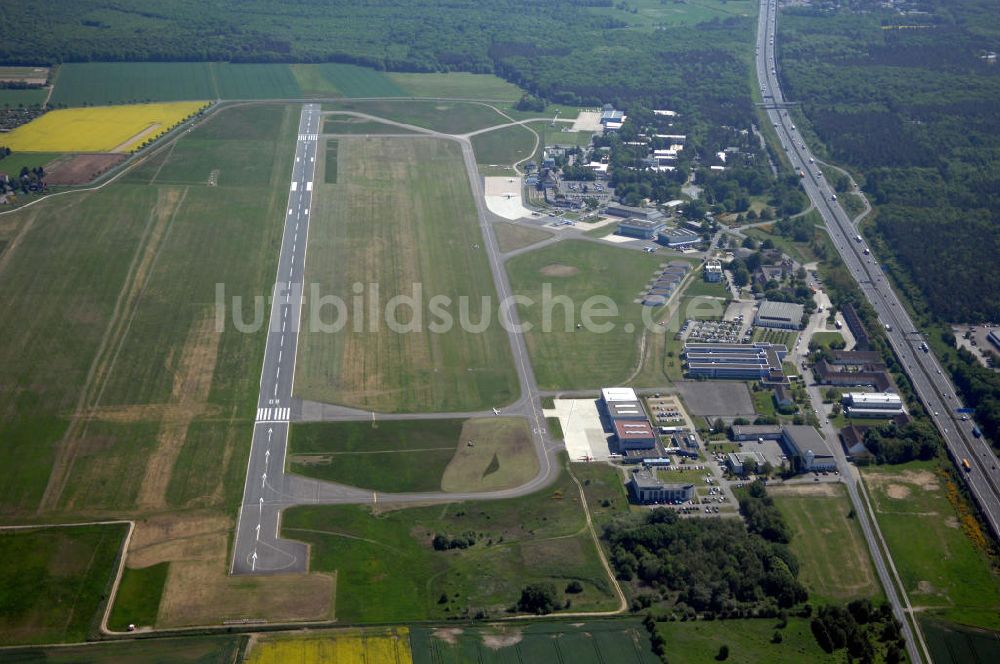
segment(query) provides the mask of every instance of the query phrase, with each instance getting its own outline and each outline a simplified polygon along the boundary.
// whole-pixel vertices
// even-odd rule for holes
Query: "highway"
[[[989,443],[972,435],[972,420],[963,421],[956,410],[963,407],[947,374],[933,353],[920,349],[924,339],[913,323],[874,257],[865,253],[865,243],[857,239],[857,232],[847,215],[835,200],[833,187],[825,181],[814,163],[815,159],[794,127],[793,120],[782,107],[786,104],[779,86],[774,48],[776,12],[769,0],[763,0],[758,35],[757,73],[768,114],[793,166],[805,173],[801,183],[821,215],[835,245],[850,272],[877,313],[887,337],[913,385],[916,393],[944,438],[949,454],[960,469],[963,459],[968,459],[972,470],[962,473],[989,526],[995,535],[1000,535],[1000,469]]]

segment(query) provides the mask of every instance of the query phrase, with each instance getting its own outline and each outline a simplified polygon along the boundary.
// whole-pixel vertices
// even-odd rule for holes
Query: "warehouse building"
[[[617,234],[628,237],[633,237],[638,239],[651,240],[657,237],[657,233],[661,231],[666,227],[666,223],[662,220],[646,219],[636,217],[625,219],[619,223],[617,229]]]
[[[793,460],[793,467],[803,472],[830,472],[836,470],[836,461],[832,451],[828,444],[814,427],[806,425],[788,425],[783,428],[783,435],[781,441],[789,458]]]
[[[618,444],[619,451],[642,449],[652,449],[656,442],[655,434],[651,426],[647,421],[615,420],[613,423],[614,431]]]
[[[744,476],[751,472],[756,472],[766,461],[762,455],[754,451],[743,451],[739,452],[726,454],[726,466],[732,474],[739,476]]]
[[[646,420],[647,416],[639,401],[614,401],[614,402],[604,404],[608,414],[612,421],[623,420]]]
[[[845,413],[848,417],[879,418],[892,418],[904,412],[902,400],[898,394],[886,392],[877,392],[875,393],[848,393],[843,396],[842,401],[845,408]]]
[[[701,235],[693,231],[686,229],[677,227],[658,231],[658,242],[663,245],[673,248],[685,247],[697,244],[702,241]]]
[[[620,401],[636,402],[639,400],[633,388],[625,387],[612,387],[610,388],[602,388],[601,393],[601,399],[605,405],[615,402]]]
[[[805,307],[800,304],[763,300],[760,305],[755,320],[754,326],[783,329],[800,329]]]
[[[650,469],[643,469],[634,472],[627,485],[630,497],[633,502],[640,504],[666,504],[690,501],[694,499],[695,493],[694,484],[666,483],[659,480],[654,470]]]
[[[746,344],[708,343],[692,343],[685,344],[683,356],[685,360],[687,374],[691,377],[722,378],[729,379],[757,379],[773,382],[785,382],[782,363],[788,351],[785,345],[762,342]]]
[[[731,438],[735,441],[752,441],[761,439],[766,440],[779,440],[782,435],[781,427],[776,425],[733,425],[731,428]]]

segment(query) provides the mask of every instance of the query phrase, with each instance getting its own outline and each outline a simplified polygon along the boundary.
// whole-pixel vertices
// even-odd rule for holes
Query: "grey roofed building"
[[[710,378],[757,379],[781,383],[785,380],[782,363],[788,351],[784,345],[761,342],[745,344],[710,343],[690,342],[685,345],[683,354],[688,375],[694,377],[702,376]]]
[[[615,204],[609,204],[605,210],[605,214],[628,219],[642,219],[654,221],[666,219],[663,213],[655,208],[644,208]]]
[[[755,320],[755,326],[787,329],[799,329],[804,311],[804,306],[800,304],[763,300],[760,305]]]
[[[695,232],[685,228],[672,228],[661,230],[658,234],[658,243],[671,247],[686,246],[698,243],[702,241],[701,235]]]
[[[870,342],[870,338],[853,304],[847,303],[842,307],[841,312],[848,328],[855,339],[855,350],[867,350],[871,347]]]
[[[612,420],[646,420],[647,416],[639,401],[614,401],[605,404],[609,415]]]
[[[634,502],[642,504],[668,503],[678,501],[688,501],[694,498],[694,485],[689,483],[663,483],[652,469],[644,469],[633,472],[628,484],[629,493]]]
[[[782,434],[782,430],[780,426],[774,425],[734,425],[731,427],[732,435],[732,439],[737,441],[756,440],[760,438],[767,440],[777,440],[781,438]]]
[[[830,447],[814,427],[807,425],[788,425],[783,428],[782,441],[785,445],[788,456],[797,458],[800,470],[809,471],[831,471],[836,469],[836,461]]]
[[[650,240],[655,238],[657,233],[663,229],[666,225],[664,221],[655,219],[646,219],[635,217],[631,217],[619,222],[617,229],[619,235]]]
[[[871,365],[882,364],[882,357],[880,353],[876,351],[859,351],[833,350],[830,354],[832,359],[830,363],[840,365]],[[883,363],[882,368],[885,368]]]

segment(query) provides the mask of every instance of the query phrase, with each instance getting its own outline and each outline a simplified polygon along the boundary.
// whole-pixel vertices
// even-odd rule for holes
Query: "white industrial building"
[[[901,397],[897,394],[889,392],[878,392],[872,393],[859,392],[845,394],[842,399],[846,414],[850,417],[891,418],[905,411]]]
[[[706,263],[704,270],[704,281],[714,283],[721,282],[723,274],[723,270],[720,261],[716,259],[709,259]]]
[[[626,401],[637,402],[638,398],[634,389],[627,387],[613,387],[609,388],[602,388],[601,393],[601,397],[605,404],[609,404],[618,401]]]

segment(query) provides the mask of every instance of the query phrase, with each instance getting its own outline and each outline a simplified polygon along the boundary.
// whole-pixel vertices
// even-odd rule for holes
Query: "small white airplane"
[[[586,455],[581,457],[580,456],[580,460],[588,463],[594,460],[594,458],[588,455]]]
[[[492,408],[494,415],[498,415],[501,413],[500,409],[499,409],[495,407]]]

